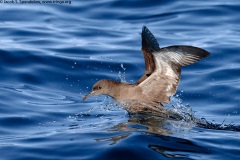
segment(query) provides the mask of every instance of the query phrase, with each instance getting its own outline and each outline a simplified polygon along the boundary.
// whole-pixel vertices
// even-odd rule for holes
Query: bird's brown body
[[[112,80],[101,80],[96,83],[93,87],[91,92],[83,97],[83,100],[91,96],[96,95],[107,95],[119,102],[122,107],[130,113],[145,113],[158,114],[164,116],[168,116],[167,110],[163,107],[161,103],[167,103],[170,101],[170,97],[175,93],[180,79],[181,71],[181,66],[189,65],[200,60],[205,57],[209,55],[209,52],[199,48],[190,46],[171,46],[160,49],[157,41],[150,31],[144,26],[142,33],[142,49],[144,57],[146,69],[144,75],[134,84],[119,82]]]
[[[112,80],[101,80],[94,85],[97,86],[101,85],[102,88],[108,88],[107,92],[101,89],[101,90],[106,93],[102,93],[105,94],[111,97],[116,101],[126,110],[130,113],[156,113],[154,114],[160,113],[167,114],[167,112],[163,106],[159,103],[151,101],[143,92],[141,87],[139,85],[126,83],[114,81]]]

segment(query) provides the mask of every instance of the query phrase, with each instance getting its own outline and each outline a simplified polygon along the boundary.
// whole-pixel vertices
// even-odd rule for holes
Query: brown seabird
[[[111,97],[118,102],[119,102],[122,107],[130,113],[146,113],[168,115],[167,110],[163,107],[162,103],[169,103],[170,97],[175,94],[180,79],[181,71],[181,67],[192,64],[210,55],[210,53],[203,49],[191,46],[187,46],[179,45],[160,48],[158,43],[154,35],[150,32],[146,26],[143,26],[142,31],[142,52],[144,56],[145,64],[145,73],[135,84],[131,84],[123,82],[119,82],[112,80],[101,80],[94,84],[91,92],[83,97],[83,100],[91,96],[102,95],[107,95]]]

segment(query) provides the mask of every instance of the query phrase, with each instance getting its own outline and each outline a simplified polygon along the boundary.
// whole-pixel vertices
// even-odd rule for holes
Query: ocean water
[[[71,0],[70,3],[46,4],[41,0],[31,4],[24,1],[14,1],[14,5],[8,1],[0,0],[0,117],[0,159],[7,160],[23,160],[27,159],[42,160],[80,160],[97,159],[101,160],[134,159],[150,160],[155,159],[218,159],[228,160],[240,158],[240,63],[240,16],[240,2],[233,0],[200,1],[184,0],[137,1],[105,0],[100,1],[94,0],[89,1]],[[144,62],[141,50],[141,30],[143,25],[147,26],[157,39],[161,47],[173,45],[191,45],[205,49],[211,53],[209,57],[195,64],[182,68],[182,77],[176,94],[171,99],[171,103],[166,107],[184,116],[185,120],[179,121],[142,116],[132,116],[118,106],[112,99],[105,96],[93,97],[82,102],[82,96],[90,91],[93,84],[100,79],[111,79],[133,83],[140,78],[144,71]]]

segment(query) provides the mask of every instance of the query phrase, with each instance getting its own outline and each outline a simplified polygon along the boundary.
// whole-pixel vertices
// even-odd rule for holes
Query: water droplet
[[[215,120],[211,120],[213,121],[210,123],[215,124]]]
[[[121,67],[125,72],[126,68],[124,68],[123,63],[121,63]]]

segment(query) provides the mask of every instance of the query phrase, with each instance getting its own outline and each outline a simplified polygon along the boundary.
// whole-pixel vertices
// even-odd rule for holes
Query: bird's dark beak
[[[96,94],[95,93],[93,90],[92,92],[91,92],[83,97],[82,100],[84,100]]]

